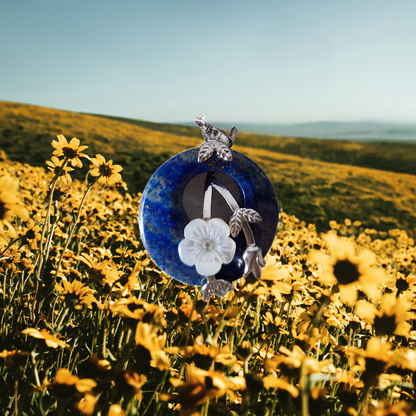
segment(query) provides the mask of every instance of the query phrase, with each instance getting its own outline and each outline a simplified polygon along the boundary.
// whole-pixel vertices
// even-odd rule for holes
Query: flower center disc
[[[214,244],[213,241],[208,239],[209,240],[204,240],[202,244],[203,249],[209,251],[210,251],[214,248]]]

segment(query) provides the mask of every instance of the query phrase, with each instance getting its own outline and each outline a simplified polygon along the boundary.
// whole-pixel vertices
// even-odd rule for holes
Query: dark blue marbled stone
[[[139,212],[139,225],[142,241],[151,258],[164,272],[183,283],[200,286],[205,283],[205,277],[198,274],[195,269],[184,264],[179,258],[178,249],[179,242],[184,239],[184,229],[190,220],[185,212],[182,203],[182,199],[185,187],[197,175],[211,171],[222,172],[232,177],[238,184],[245,203],[240,208],[251,208],[257,211],[264,219],[261,223],[250,224],[257,244],[262,250],[263,255],[266,255],[272,244],[276,233],[279,215],[277,198],[269,179],[260,167],[250,159],[239,152],[233,151],[233,161],[228,162],[218,157],[215,153],[204,163],[198,163],[198,154],[199,148],[193,148],[178,154],[167,161],[156,171],[147,184],[142,197]],[[235,239],[237,247],[235,257],[231,263],[224,265],[216,277],[229,281],[233,281],[243,276],[244,264],[242,257],[246,244],[242,230]]]

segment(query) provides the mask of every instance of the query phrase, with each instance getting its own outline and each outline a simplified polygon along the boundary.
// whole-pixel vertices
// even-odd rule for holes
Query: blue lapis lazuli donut
[[[209,159],[202,163],[198,162],[198,154],[199,148],[193,148],[180,153],[165,162],[153,175],[145,187],[141,200],[139,211],[139,226],[142,242],[149,255],[161,270],[178,281],[192,285],[201,286],[205,284],[207,278],[198,274],[195,268],[184,264],[181,260],[178,253],[178,245],[184,238],[184,228],[193,219],[189,217],[184,207],[183,196],[187,185],[198,175],[210,172],[220,173],[230,176],[238,186],[240,194],[239,202],[240,208],[251,208],[258,212],[262,218],[261,222],[250,224],[257,246],[261,248],[264,257],[272,245],[276,234],[279,215],[278,203],[272,184],[261,168],[249,158],[236,151],[232,151],[233,161],[224,161],[214,153]],[[243,252],[248,247],[242,231],[234,239],[236,243],[236,251],[233,260],[227,264],[223,264],[221,270],[216,274],[216,278],[226,280],[231,282],[242,277],[244,272]]]

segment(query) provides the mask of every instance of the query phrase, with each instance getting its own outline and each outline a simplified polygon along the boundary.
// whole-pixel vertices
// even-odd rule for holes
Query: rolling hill
[[[238,144],[246,146],[266,149],[281,153],[295,155],[311,159],[355,166],[367,167],[401,173],[416,174],[416,141],[410,141],[408,137],[416,137],[416,127],[413,131],[410,125],[408,131],[402,128],[398,137],[406,137],[406,140],[381,140],[361,141],[321,139],[301,137],[281,136],[249,132],[245,128],[254,130],[256,126],[247,124],[237,125],[240,131],[238,135]],[[200,128],[192,126],[161,123],[155,123],[125,118],[97,115],[97,116],[138,126],[155,131],[163,132],[188,137],[201,138]],[[350,126],[351,123],[338,123],[346,130],[348,126],[352,128],[365,127],[366,123]],[[232,125],[218,124],[221,128],[229,130]],[[323,131],[328,131],[328,138],[332,132],[337,130],[329,127]],[[375,123],[369,123],[368,129],[378,131],[373,125]],[[304,131],[300,128],[292,131],[300,134]],[[376,124],[377,129],[388,127]],[[319,128],[315,128],[311,131],[319,131]],[[325,125],[330,123],[320,123]],[[288,132],[292,130],[282,130]],[[409,133],[407,137],[405,131]]]
[[[364,227],[386,230],[397,228],[406,229],[412,236],[416,235],[416,175],[391,171],[403,164],[402,158],[406,158],[410,165],[416,166],[416,145],[406,144],[400,152],[379,151],[382,170],[339,163],[340,161],[349,162],[348,154],[371,155],[375,152],[372,144],[335,141],[339,147],[329,145],[327,140],[296,139],[239,133],[234,148],[255,160],[270,177],[283,210],[317,226],[318,230],[328,230],[330,220],[342,221],[346,218],[362,221]],[[51,145],[57,134],[64,134],[67,138],[78,137],[83,145],[88,145],[87,154],[93,156],[98,153],[124,167],[122,175],[132,193],[141,191],[152,174],[167,158],[185,149],[198,146],[203,140],[197,128],[145,122],[57,110],[37,106],[6,102],[0,102],[0,149],[5,151],[9,159],[44,167],[45,161],[51,158],[53,149]],[[85,166],[77,176],[82,179],[89,167]],[[328,146],[334,156],[327,156]],[[338,163],[330,163],[326,157]],[[386,167],[391,165],[392,169],[388,171]],[[313,148],[314,152],[304,150]]]

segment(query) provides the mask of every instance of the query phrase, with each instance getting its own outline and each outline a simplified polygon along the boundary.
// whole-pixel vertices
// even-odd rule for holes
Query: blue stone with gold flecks
[[[239,193],[238,203],[241,208],[251,208],[258,212],[262,218],[261,222],[250,224],[257,246],[261,248],[264,257],[272,245],[277,229],[279,213],[277,199],[272,184],[261,168],[249,158],[236,151],[232,151],[233,161],[226,161],[220,158],[215,154],[203,163],[198,162],[198,154],[199,148],[192,148],[176,155],[164,163],[152,176],[145,188],[141,200],[139,212],[139,226],[142,240],[145,248],[150,256],[160,269],[173,278],[187,284],[201,286],[206,283],[206,277],[198,274],[194,266],[187,266],[180,260],[178,252],[178,245],[184,238],[184,228],[192,219],[184,206],[183,197],[188,184],[198,175],[211,172],[229,176],[234,180],[238,187]],[[243,252],[247,247],[243,232],[240,232],[234,239],[236,243],[236,252],[233,260],[228,264],[223,264],[221,270],[216,274],[216,278],[226,280],[231,282],[243,276],[244,270]],[[227,223],[230,218],[223,218]]]

